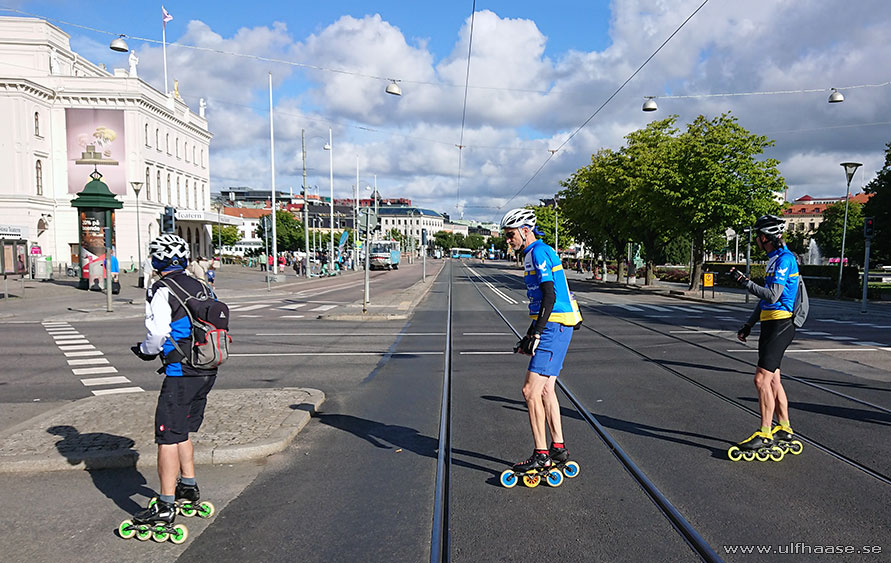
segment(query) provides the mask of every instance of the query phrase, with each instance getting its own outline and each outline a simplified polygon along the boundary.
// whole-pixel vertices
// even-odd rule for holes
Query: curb
[[[305,388],[284,388],[267,390],[228,390],[216,391],[217,395],[240,393],[298,392],[306,396],[299,404],[290,406],[293,411],[283,418],[278,426],[267,435],[249,443],[233,445],[217,445],[213,443],[201,443],[199,431],[194,450],[194,462],[200,465],[229,463],[259,459],[284,450],[308,423],[312,416],[325,401],[325,394],[320,390]],[[141,453],[135,449],[136,441],[124,435],[118,448],[110,450],[72,452],[69,458],[55,450],[42,454],[7,455],[0,458],[0,473],[39,472],[80,469],[84,470],[134,467],[138,469],[157,467],[156,447],[143,435],[142,447],[151,451]],[[65,418],[67,412],[82,406],[101,405],[101,397],[88,397],[46,412],[6,430],[0,437],[0,442],[17,434],[25,434],[33,428],[43,429],[57,418]],[[153,394],[149,406],[153,412],[155,400]],[[226,409],[226,402],[218,408],[220,413]],[[147,420],[138,422],[140,427],[151,422]],[[113,420],[103,427],[117,422]],[[211,402],[215,392],[211,391]]]

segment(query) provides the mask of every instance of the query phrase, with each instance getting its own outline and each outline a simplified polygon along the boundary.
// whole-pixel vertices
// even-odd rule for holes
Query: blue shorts
[[[559,376],[574,331],[573,327],[564,325],[554,322],[548,322],[544,331],[541,336],[541,341],[535,353],[529,362],[528,371],[546,376]]]

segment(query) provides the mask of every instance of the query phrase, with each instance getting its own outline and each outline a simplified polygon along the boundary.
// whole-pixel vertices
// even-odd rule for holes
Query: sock
[[[175,501],[175,495],[160,495],[159,499],[163,502],[170,504],[174,503]]]
[[[767,427],[763,426],[761,427],[760,428],[760,432],[770,434],[771,430],[770,427]]]
[[[787,428],[791,428],[791,425],[789,420],[779,420],[778,422],[780,426],[786,427]]]
[[[542,454],[547,454],[549,450],[545,449],[537,449],[536,448],[535,453]]]
[[[191,486],[196,485],[196,478],[194,477],[190,478],[182,477],[181,476],[180,481],[183,485],[186,485]]]
[[[552,445],[553,448],[558,449],[563,449],[565,448],[565,444],[562,442],[553,442]]]

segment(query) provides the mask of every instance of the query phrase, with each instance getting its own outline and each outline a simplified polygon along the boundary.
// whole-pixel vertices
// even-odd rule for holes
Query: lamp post
[[[856,171],[863,164],[855,162],[845,162],[840,164],[845,170],[847,185],[845,199],[845,210],[843,224],[842,243],[841,248],[836,296],[837,300],[841,295],[841,289],[844,260],[844,253],[846,238],[846,231],[850,189],[850,183]]]
[[[329,212],[330,210],[329,225],[330,234],[329,247],[329,254],[328,261],[330,270],[334,262],[334,222],[333,173],[333,146],[332,131],[329,127],[329,142],[324,147],[325,150],[329,151],[329,171],[330,191]]]
[[[139,212],[139,194],[143,186],[143,182],[134,181],[130,183],[134,191],[136,200],[137,237],[138,253],[138,265],[139,271],[138,280],[138,287],[144,287],[144,280],[141,275],[143,270],[141,251],[141,232]]]

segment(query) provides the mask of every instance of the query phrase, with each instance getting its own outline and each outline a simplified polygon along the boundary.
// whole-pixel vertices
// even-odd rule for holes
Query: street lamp
[[[646,100],[642,107],[642,111],[647,112],[652,112],[658,109],[657,103],[655,101],[655,96],[645,96]]]
[[[141,253],[141,233],[139,211],[139,194],[143,186],[143,182],[135,181],[129,182],[135,193],[136,203],[137,234],[139,274],[138,277],[139,281],[137,286],[142,288],[144,284],[144,280],[141,276],[143,269]]]
[[[839,270],[837,286],[836,299],[840,298],[841,294],[842,275],[843,271],[845,242],[846,236],[846,230],[848,211],[848,206],[851,181],[856,171],[863,164],[855,162],[845,162],[840,164],[845,170],[847,184],[845,200],[845,209],[843,225],[843,234],[839,266]]]
[[[328,262],[330,270],[334,262],[334,206],[333,187],[333,146],[332,131],[329,127],[329,141],[324,147],[325,150],[329,151],[329,169],[330,191],[330,200],[329,202],[330,218],[329,229],[330,227],[329,255]]]
[[[118,52],[128,52],[129,48],[127,44],[124,39],[127,36],[122,34],[111,42],[109,46],[111,50]]]

